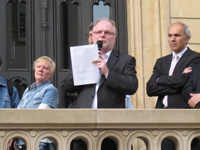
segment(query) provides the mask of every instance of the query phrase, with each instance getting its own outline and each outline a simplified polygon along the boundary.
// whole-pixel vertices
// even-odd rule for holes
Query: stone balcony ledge
[[[131,150],[131,145],[135,144],[135,139],[139,139],[143,141],[147,150],[160,150],[160,145],[163,139],[166,137],[172,138],[175,144],[176,144],[177,150],[189,150],[192,139],[200,137],[200,117],[199,119],[200,110],[188,109],[138,109],[64,109],[40,110],[38,109],[0,109],[0,149],[6,149],[7,142],[12,138],[22,138],[26,143],[28,150],[36,150],[40,140],[46,137],[53,139],[56,142],[57,150],[69,150],[71,141],[75,138],[80,138],[85,142],[89,150],[100,150],[102,141],[106,138],[111,138],[116,142],[119,150]]]

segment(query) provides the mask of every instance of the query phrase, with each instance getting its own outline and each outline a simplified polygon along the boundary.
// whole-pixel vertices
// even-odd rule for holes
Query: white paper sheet
[[[74,84],[75,86],[80,85],[90,84],[94,84],[98,83],[101,75],[99,72],[99,70],[94,62],[93,64],[92,61],[99,58],[98,53],[98,48],[97,44],[93,44],[95,45],[90,45],[78,46],[70,47],[71,60],[72,64],[72,68]]]

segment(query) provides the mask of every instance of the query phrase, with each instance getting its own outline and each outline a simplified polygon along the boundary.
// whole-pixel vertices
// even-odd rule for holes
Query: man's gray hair
[[[191,36],[191,33],[189,27],[185,24],[181,22],[175,22],[169,26],[168,31],[170,27],[175,24],[179,24],[183,26],[185,34],[185,40],[188,36],[190,40]]]
[[[115,34],[117,35],[117,30],[116,25],[114,20],[111,20],[107,18],[101,18],[99,19],[94,22],[94,26],[93,30],[94,32],[95,27],[99,22],[103,21],[107,21],[111,23],[113,25]]]

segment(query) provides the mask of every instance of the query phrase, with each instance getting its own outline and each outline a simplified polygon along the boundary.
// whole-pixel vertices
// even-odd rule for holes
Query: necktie
[[[169,72],[169,76],[172,76],[174,69],[179,59],[179,56],[177,55],[175,55],[171,64]],[[163,99],[162,104],[163,102],[164,107],[167,107],[168,105],[168,95],[166,95]]]

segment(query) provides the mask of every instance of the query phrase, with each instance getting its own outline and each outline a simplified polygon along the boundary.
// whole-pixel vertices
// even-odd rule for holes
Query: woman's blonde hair
[[[47,63],[45,62],[50,62],[51,73],[54,73],[56,68],[56,64],[55,63],[52,59],[47,56],[41,56],[41,57],[34,61],[33,66],[33,70],[35,70],[35,67],[38,62],[42,62]]]

